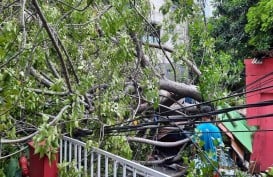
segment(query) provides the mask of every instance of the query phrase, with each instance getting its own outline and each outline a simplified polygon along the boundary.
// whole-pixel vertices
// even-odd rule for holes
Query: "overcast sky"
[[[205,9],[206,17],[211,17],[212,15],[212,8],[211,4],[212,0],[206,0],[206,5]]]

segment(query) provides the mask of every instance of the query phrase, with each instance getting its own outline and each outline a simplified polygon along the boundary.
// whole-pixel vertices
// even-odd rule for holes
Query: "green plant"
[[[235,171],[236,177],[251,177],[252,175],[246,172],[239,170],[237,170]]]
[[[187,177],[194,177],[198,176],[199,177],[203,177],[212,176],[218,168],[218,162],[213,160],[213,155],[212,153],[208,153],[202,150],[200,147],[202,147],[204,143],[200,138],[200,133],[197,129],[196,136],[195,135],[194,138],[195,145],[193,145],[192,144],[190,152],[191,151],[193,150],[193,157],[189,158],[187,153],[183,153],[182,156],[184,163],[189,166],[188,167],[187,172],[188,172]]]
[[[272,43],[273,37],[272,38],[273,20],[273,16],[272,12],[273,4],[273,0],[261,0],[254,6],[248,9],[247,18],[248,22],[245,28],[245,30],[251,37],[249,41],[251,45],[255,46],[256,49],[263,50],[270,49],[268,48],[273,47],[273,41]]]
[[[73,162],[66,162],[58,164],[58,176],[61,177],[78,177],[80,176],[87,177],[87,174],[84,173],[82,169],[78,169],[75,161],[71,161]]]
[[[33,153],[41,155],[40,156],[40,158],[44,157],[45,155],[48,157],[49,161],[51,161],[55,160],[56,156],[57,151],[58,153],[59,143],[59,137],[58,133],[57,128],[56,126],[51,126],[47,123],[48,117],[46,116],[44,116],[44,123],[39,127],[40,133],[36,135],[33,139],[34,142],[35,152]]]

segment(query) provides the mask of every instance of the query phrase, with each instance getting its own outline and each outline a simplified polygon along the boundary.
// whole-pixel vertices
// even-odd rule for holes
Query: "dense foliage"
[[[59,135],[64,134],[77,135],[74,130],[89,130],[89,144],[100,146],[129,158],[131,155],[131,151],[125,138],[121,136],[111,136],[104,138],[104,126],[115,124],[121,124],[125,121],[137,118],[140,108],[140,104],[144,102],[148,103],[147,111],[156,109],[159,104],[158,82],[161,78],[160,73],[156,67],[158,63],[156,52],[143,45],[140,39],[145,35],[144,27],[151,25],[148,20],[151,7],[149,1],[144,0],[140,1],[121,0],[105,1],[76,0],[54,1],[16,1],[6,0],[1,2],[1,12],[0,17],[1,25],[0,48],[0,98],[1,138],[1,142],[5,143],[2,153],[7,155],[9,151],[14,151],[32,137],[36,135],[33,139],[37,147],[43,140],[45,145],[36,149],[36,153],[51,155],[58,146]],[[175,4],[178,8],[170,15],[174,24],[183,22],[192,11],[183,11],[194,4],[189,0],[186,6],[182,3]],[[193,91],[198,94],[195,87]],[[14,143],[19,146],[9,145]],[[148,55],[144,55],[144,50]],[[48,152],[49,148],[53,152]]]
[[[57,141],[60,131],[71,133],[73,128],[78,127],[93,129],[95,137],[99,137],[100,127],[122,121],[128,117],[132,117],[135,100],[130,97],[124,90],[126,83],[134,82],[137,78],[139,83],[150,85],[150,90],[143,90],[143,95],[150,101],[156,100],[156,96],[149,96],[157,90],[155,86],[156,79],[151,69],[142,70],[135,61],[135,43],[130,36],[143,34],[143,16],[137,15],[133,6],[142,6],[139,12],[145,16],[149,8],[147,1],[138,1],[136,5],[128,1],[113,1],[109,2],[99,1],[78,1],[74,0],[60,1],[29,1],[15,2],[7,0],[1,2],[1,28],[0,47],[1,71],[0,75],[1,124],[0,128],[1,136],[10,139],[31,134],[39,127],[40,135],[35,140],[40,141],[46,139]],[[53,120],[62,109],[64,113],[59,120],[55,122],[58,126],[47,125],[48,121]]]
[[[62,134],[81,136],[81,132],[89,135],[87,144],[100,147],[128,158],[132,158],[132,150],[123,133],[118,133],[113,136],[106,136],[105,127],[113,125],[136,125],[146,118],[150,121],[157,110],[168,109],[171,104],[184,97],[191,97],[201,102],[200,90],[203,98],[208,99],[218,98],[229,93],[233,86],[242,81],[238,76],[242,71],[242,63],[238,60],[248,56],[250,48],[247,42],[250,38],[244,31],[247,9],[257,2],[244,0],[221,1],[215,0],[216,13],[214,17],[207,22],[204,17],[203,10],[204,1],[175,1],[167,0],[160,10],[163,14],[167,16],[159,26],[168,32],[160,36],[154,35],[159,38],[157,45],[151,45],[142,40],[143,36],[147,35],[147,26],[155,32],[155,27],[149,22],[150,12],[154,7],[146,0],[47,0],[18,1],[4,0],[0,2],[0,125],[0,134],[2,145],[2,155],[8,155],[24,146],[26,141],[33,138],[37,147],[42,141],[45,145],[37,148],[36,152],[50,157],[58,149],[58,140]],[[270,8],[273,1],[262,1],[249,10],[246,31],[251,35],[250,44],[263,48],[270,46],[271,19]],[[176,82],[176,70],[172,70],[174,81],[170,82],[158,68],[158,48],[162,53],[163,58],[174,68],[173,64],[181,65],[190,71],[191,79],[187,84]],[[185,38],[181,44],[182,32],[176,29],[176,25],[185,25],[187,30],[183,31]],[[168,101],[164,102],[159,93],[161,89],[169,91],[167,95],[163,95]],[[164,48],[164,42],[172,42],[173,49]],[[266,12],[261,17],[263,4],[267,7]],[[259,43],[261,38],[265,41],[263,46]],[[1,166],[6,162],[0,161]]]
[[[244,31],[245,26],[247,23],[247,19],[246,15],[249,8],[259,1],[257,0],[214,0],[213,3],[215,9],[214,13],[213,18],[210,19],[211,30],[210,34],[216,39],[215,48],[218,51],[224,51],[232,56],[234,63],[237,60],[242,60],[246,58],[251,56],[251,51],[254,49],[248,43],[249,37],[251,36]]]
[[[201,92],[206,100],[222,97],[230,93],[231,92],[243,87],[244,82],[243,77],[241,74],[243,71],[243,67],[242,58],[235,58],[239,55],[245,55],[243,50],[238,50],[241,41],[239,39],[236,48],[234,44],[232,44],[230,40],[226,35],[228,35],[235,39],[237,37],[232,35],[234,34],[226,31],[230,28],[225,29],[221,27],[225,26],[222,19],[226,19],[231,18],[229,14],[216,14],[207,21],[204,18],[200,8],[197,8],[197,13],[195,13],[194,17],[189,20],[190,26],[189,24],[190,44],[190,50],[195,61],[202,71],[202,77],[198,78],[197,81],[200,88]],[[224,8],[223,6],[231,1],[221,1],[223,2],[218,4],[218,8]],[[231,21],[234,23],[238,22],[230,20],[225,22],[226,24],[230,25]],[[236,55],[234,52],[233,48],[237,50]],[[222,11],[216,8],[216,12]],[[219,88],[221,88],[223,92],[219,92]],[[227,44],[222,46],[219,43]],[[245,44],[242,40],[242,45],[246,45]],[[235,9],[238,6],[234,6]],[[242,33],[244,33],[242,28]]]
[[[268,49],[273,47],[273,39],[272,35],[273,23],[273,14],[272,16],[273,1],[271,0],[261,0],[256,5],[250,8],[247,14],[248,23],[247,24],[245,28],[246,32],[251,36],[249,43],[254,46],[257,50],[268,50]]]

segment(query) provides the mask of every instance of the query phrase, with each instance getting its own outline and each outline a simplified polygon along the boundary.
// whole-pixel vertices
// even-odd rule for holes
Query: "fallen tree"
[[[185,115],[185,112],[171,107],[175,103],[183,108],[179,100],[188,97],[198,101],[203,100],[197,86],[170,80],[164,76],[163,72],[157,67],[160,62],[156,54],[160,51],[172,67],[175,81],[177,77],[173,62],[169,54],[175,51],[170,49],[159,42],[157,45],[149,44],[148,50],[140,38],[146,35],[145,26],[151,25],[147,19],[149,12],[149,5],[146,1],[134,2],[116,1],[110,2],[90,1],[86,0],[79,2],[69,0],[52,2],[32,0],[12,3],[5,2],[1,9],[0,19],[4,22],[1,28],[3,39],[0,46],[1,60],[0,70],[1,128],[1,143],[11,144],[18,143],[24,143],[43,131],[46,127],[40,126],[46,123],[43,118],[46,114],[52,121],[48,123],[49,128],[55,125],[62,134],[77,136],[77,132],[85,132],[102,147],[109,138],[104,133],[104,128],[108,126],[132,124],[139,125],[143,123],[153,121],[155,113],[160,115],[160,110],[169,110],[169,117],[173,114]],[[184,67],[191,67],[199,77],[201,73],[196,65],[184,58]],[[189,141],[185,139],[171,144],[179,144]],[[114,147],[123,146],[117,140]],[[128,4],[132,4],[132,8],[124,9]],[[1,155],[7,155],[7,151],[3,150]],[[151,140],[145,139],[140,142],[151,142]],[[30,129],[32,131],[20,131]],[[154,142],[155,146],[160,142]],[[135,140],[133,137],[128,140]]]

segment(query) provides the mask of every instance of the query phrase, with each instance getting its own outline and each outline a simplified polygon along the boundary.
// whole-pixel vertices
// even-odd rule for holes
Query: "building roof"
[[[226,122],[222,122],[222,123],[234,136],[248,151],[252,153],[252,135],[257,128],[253,126],[248,126],[246,120],[238,120],[240,121]],[[219,120],[230,120],[244,117],[243,115],[236,111],[232,111],[227,113],[221,114],[218,115]],[[221,107],[218,107],[218,109],[221,109]],[[230,107],[229,105],[228,107]]]

